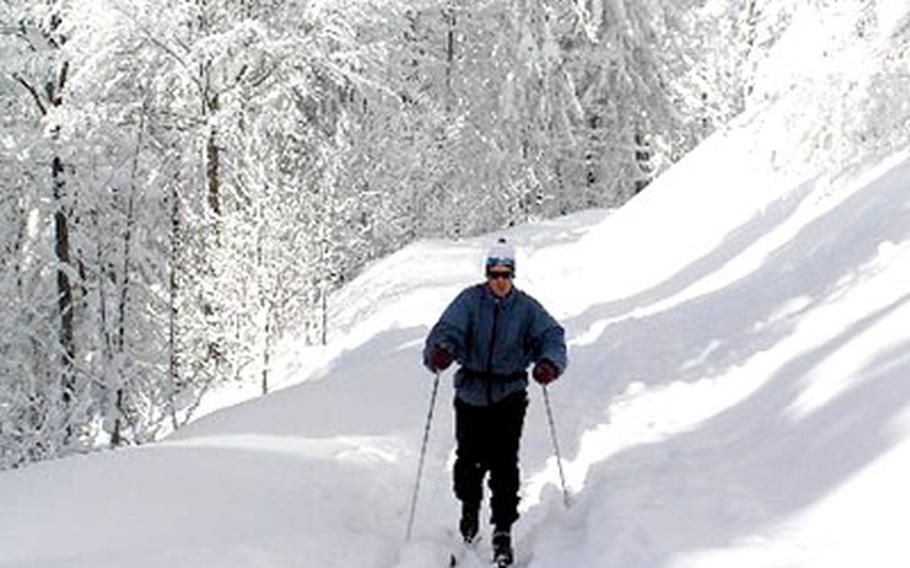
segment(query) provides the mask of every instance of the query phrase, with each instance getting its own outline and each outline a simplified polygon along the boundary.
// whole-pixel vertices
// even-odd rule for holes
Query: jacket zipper
[[[485,375],[488,404],[493,405],[492,388],[493,361],[497,327],[500,310],[500,300],[495,298],[494,305],[492,331],[488,351],[488,357],[486,371]]]

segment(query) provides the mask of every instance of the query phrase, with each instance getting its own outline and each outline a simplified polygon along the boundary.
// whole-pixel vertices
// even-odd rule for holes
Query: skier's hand
[[[556,380],[558,373],[558,369],[549,360],[543,359],[536,364],[532,373],[534,379],[539,383],[543,385],[546,385]]]
[[[437,372],[445,370],[451,365],[454,360],[454,355],[449,351],[441,346],[437,346],[430,359],[430,366],[432,370]]]

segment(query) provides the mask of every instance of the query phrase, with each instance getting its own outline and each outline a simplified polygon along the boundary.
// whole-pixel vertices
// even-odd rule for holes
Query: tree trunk
[[[73,269],[71,258],[69,217],[70,213],[66,198],[65,166],[60,155],[54,155],[51,162],[52,174],[53,196],[56,208],[54,214],[55,236],[55,252],[58,263],[57,276],[58,309],[60,320],[60,328],[58,334],[61,350],[61,395],[66,423],[65,428],[65,439],[69,440],[72,434],[72,427],[69,416],[76,388],[75,366],[76,358],[76,351],[74,327],[74,303],[73,284],[68,273]],[[68,78],[68,62],[63,62],[55,82],[47,84],[47,93],[50,104],[59,108],[63,103],[62,92]],[[59,129],[54,129],[52,138],[57,139]]]
[[[123,257],[121,285],[117,311],[116,350],[118,354],[118,369],[119,379],[115,399],[117,416],[112,434],[111,445],[116,446],[123,444],[122,431],[123,422],[127,416],[127,411],[125,407],[125,388],[126,379],[124,375],[122,365],[125,348],[126,318],[132,269],[131,258],[132,243],[135,223],[135,205],[136,185],[135,178],[138,167],[138,156],[143,134],[145,114],[143,113],[140,119],[139,132],[131,170],[130,192],[128,197],[126,225],[123,236]]]
[[[269,373],[271,354],[271,325],[272,313],[271,302],[268,302],[269,306],[265,313],[264,336],[264,340],[261,383],[263,396],[269,393]]]
[[[58,308],[60,319],[59,340],[62,351],[61,360],[61,385],[64,408],[68,411],[75,392],[75,369],[76,351],[74,337],[73,291],[68,272],[71,268],[68,213],[64,198],[65,185],[63,164],[60,156],[55,156],[52,161],[53,196],[57,207],[54,215],[55,225],[55,251],[58,263],[57,275]]]
[[[124,234],[123,271],[120,294],[118,302],[116,347],[121,363],[125,349],[126,315],[129,296],[129,289],[131,281],[130,274],[132,269],[130,260],[133,231],[135,220],[134,216],[135,186],[134,184],[128,199],[126,228]],[[120,436],[122,418],[126,417],[126,410],[123,405],[124,399],[125,379],[122,368],[118,368],[120,378],[116,395],[116,408],[119,415],[116,419],[112,444],[118,445],[123,442]]]
[[[269,294],[268,290],[272,289],[277,291],[281,289],[279,276],[272,277],[265,268],[265,262],[263,256],[263,243],[264,239],[263,232],[266,223],[263,216],[261,203],[258,207],[259,222],[260,226],[257,232],[256,257],[256,268],[258,275],[258,283],[259,307],[264,313],[265,321],[263,327],[263,337],[261,383],[262,394],[266,395],[269,391],[269,371],[271,355],[271,335],[272,329],[271,325],[274,302],[274,294]]]
[[[222,213],[220,163],[220,149],[217,143],[217,128],[211,125],[206,144],[206,165],[207,199],[213,217],[214,245],[216,251],[220,251],[222,244]],[[225,356],[224,339],[221,332],[225,330],[225,322],[221,321],[225,311],[222,306],[213,298],[207,296],[203,308],[205,313],[215,321],[219,332],[216,339],[210,340],[207,350],[207,358],[214,363],[216,376]],[[216,265],[217,261],[210,257],[207,264],[208,277],[213,281],[217,281],[220,272]],[[219,107],[219,100],[217,95],[213,95],[208,101],[206,113],[210,120]]]
[[[16,277],[16,285],[17,297],[23,298],[23,279],[22,266],[25,238],[28,223],[27,218],[27,212],[22,200],[17,200],[17,230],[15,243],[12,255]]]
[[[760,9],[758,6],[758,0],[750,0],[748,4],[746,24],[747,26],[746,39],[747,45],[744,63],[749,64],[754,51],[758,33],[758,23],[760,15]],[[753,73],[750,72],[743,86],[743,93],[740,108],[745,108],[746,99],[751,95],[754,89]],[[754,71],[753,66],[748,64],[749,71]]]
[[[647,136],[643,134],[641,130],[637,129],[634,136],[635,148],[635,161],[638,167],[638,171],[639,175],[634,183],[634,195],[640,193],[651,181],[651,175],[653,171],[653,167],[651,163],[652,152]]]
[[[326,346],[327,342],[328,314],[328,298],[327,300],[329,286],[328,282],[324,280],[321,287],[321,345]]]
[[[58,152],[54,148],[51,164],[52,195],[54,204],[54,250],[57,262],[56,279],[58,315],[60,319],[57,333],[60,350],[60,402],[63,410],[61,427],[64,431],[64,444],[72,437],[71,408],[76,389],[75,363],[76,359],[74,299],[73,284],[70,279],[70,273],[74,271],[71,255],[70,238],[70,220],[71,208],[66,195],[65,164]],[[13,78],[28,91],[40,114],[46,118],[51,107],[59,108],[63,103],[63,91],[68,80],[69,62],[64,61],[55,77],[45,82],[42,88],[13,73]],[[65,37],[57,35],[62,21],[54,6],[50,6],[50,31],[43,31],[47,44],[56,49],[65,41]],[[59,126],[54,126],[51,130],[52,147],[56,145],[59,135]]]
[[[208,202],[212,213],[215,219],[215,226],[216,232],[220,232],[220,219],[222,212],[220,191],[221,185],[219,161],[220,159],[220,150],[217,144],[217,129],[213,126],[210,131],[206,146],[206,158],[207,188]],[[213,100],[212,110],[217,110],[217,96]]]
[[[221,219],[222,213],[220,165],[220,149],[218,145],[218,130],[212,122],[208,127],[209,131],[205,150],[207,193],[207,200],[214,219],[214,226],[217,244],[220,244]],[[220,108],[219,94],[209,94],[210,82],[208,67],[206,65],[201,76],[206,91],[203,95],[203,116],[211,122]]]
[[[453,8],[450,6],[443,9],[443,18],[448,27],[446,37],[446,71],[445,75],[446,95],[446,109],[447,115],[450,115],[454,104],[454,95],[452,81],[454,62],[456,16]]]
[[[180,380],[180,365],[178,333],[179,299],[180,291],[178,273],[180,259],[181,239],[181,231],[178,184],[180,180],[174,179],[170,195],[171,203],[171,243],[169,263],[170,267],[169,284],[169,368],[168,399],[169,409],[174,430],[179,426],[176,407],[176,393]]]

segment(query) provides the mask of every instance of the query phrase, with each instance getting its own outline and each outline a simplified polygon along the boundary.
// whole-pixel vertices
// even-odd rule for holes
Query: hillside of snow
[[[574,506],[564,509],[540,390],[534,385],[522,442],[523,516],[514,529],[519,565],[535,568],[573,566],[645,568],[908,566],[910,546],[903,533],[910,524],[910,245],[910,151],[885,151],[910,136],[910,123],[877,130],[882,142],[861,149],[824,131],[834,115],[859,124],[870,106],[910,104],[882,90],[881,69],[854,67],[856,85],[839,99],[845,78],[835,63],[859,59],[887,46],[886,38],[854,47],[809,35],[833,49],[799,60],[817,70],[810,84],[822,104],[810,106],[806,83],[788,87],[792,70],[776,75],[776,95],[708,140],[621,210],[589,212],[503,231],[519,248],[517,286],[537,297],[566,327],[571,367],[549,390]],[[419,242],[374,264],[333,299],[331,344],[317,350],[286,340],[284,390],[206,415],[162,443],[48,462],[0,474],[0,567],[332,567],[421,568],[446,565],[459,510],[449,484],[453,445],[451,371],[442,376],[412,541],[403,539],[433,378],[419,363],[425,333],[458,291],[480,279],[483,250],[497,234],[458,242]],[[908,8],[898,2],[882,2],[883,34],[906,33]],[[817,29],[807,14],[805,30]]]

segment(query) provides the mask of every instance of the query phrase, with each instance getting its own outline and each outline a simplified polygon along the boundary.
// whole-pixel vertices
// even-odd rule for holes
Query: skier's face
[[[488,285],[494,294],[499,297],[504,297],[512,290],[512,281],[513,273],[510,267],[506,266],[494,266],[487,269],[487,279]]]

